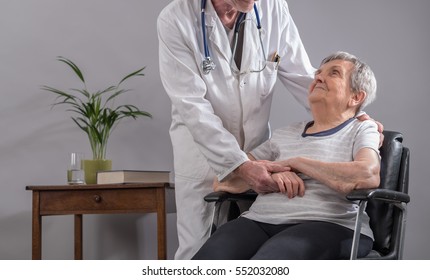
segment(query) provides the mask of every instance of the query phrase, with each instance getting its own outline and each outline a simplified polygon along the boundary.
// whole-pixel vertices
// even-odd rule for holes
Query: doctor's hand
[[[243,179],[255,192],[260,193],[266,193],[279,192],[279,188],[276,182],[271,178],[272,173],[278,172],[289,171],[290,169],[289,167],[285,167],[269,161],[246,161],[235,170],[234,173],[237,176]]]
[[[214,178],[213,187],[214,192],[221,191],[232,193],[242,193],[247,191],[250,190],[250,186],[242,179],[240,177],[234,176],[233,177],[229,179],[222,182],[218,181],[217,177]]]

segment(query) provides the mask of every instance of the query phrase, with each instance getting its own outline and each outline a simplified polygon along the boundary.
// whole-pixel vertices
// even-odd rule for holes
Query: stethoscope
[[[202,62],[202,69],[204,74],[206,75],[216,68],[216,65],[211,58],[207,42],[207,37],[206,33],[205,14],[206,4],[207,0],[201,0],[201,20],[202,28],[203,44],[205,56],[204,60]],[[247,13],[240,12],[240,13],[236,22],[234,32],[234,37],[233,58],[236,51],[240,26],[244,21]],[[254,2],[254,9],[256,16],[257,28],[259,32],[259,38],[263,54],[263,57],[265,57],[265,53],[261,37],[261,25],[260,18],[256,4]],[[250,72],[261,72],[266,66],[265,64],[262,69],[249,71]],[[230,65],[233,64],[231,60]]]

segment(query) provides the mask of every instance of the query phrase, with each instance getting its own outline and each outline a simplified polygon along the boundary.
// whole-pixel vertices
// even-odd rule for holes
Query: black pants
[[[261,259],[299,260],[316,259],[348,259],[350,255],[353,235],[353,231],[342,226],[326,222],[311,221],[297,224],[275,225],[257,222],[246,218],[241,217],[221,226],[208,240],[196,254],[193,259],[207,260],[210,259],[223,259],[227,260],[232,259]],[[367,255],[373,247],[373,240],[365,235],[361,235],[359,244],[358,257]]]

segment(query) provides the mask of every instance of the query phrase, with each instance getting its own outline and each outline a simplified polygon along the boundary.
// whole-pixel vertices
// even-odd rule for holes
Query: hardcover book
[[[156,171],[134,170],[112,170],[108,171],[101,171],[97,172],[97,184],[104,184],[127,183],[157,183],[161,182],[162,183],[166,183],[170,182],[170,171]]]

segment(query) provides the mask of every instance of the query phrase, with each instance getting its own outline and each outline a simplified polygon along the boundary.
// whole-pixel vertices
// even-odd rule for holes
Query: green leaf
[[[146,67],[142,67],[142,68],[129,74],[122,79],[118,84],[118,86],[123,82],[129,78],[135,76],[144,76],[144,74],[139,72],[143,71],[145,68]]]
[[[129,90],[122,89],[117,91],[109,97],[106,101],[107,104],[108,102],[121,94],[125,93],[126,92],[131,91]]]
[[[64,57],[58,55],[57,60],[62,62],[66,64],[72,68],[72,69],[84,84],[85,84],[85,82],[84,77],[81,71],[75,63],[74,63],[70,60]]]

